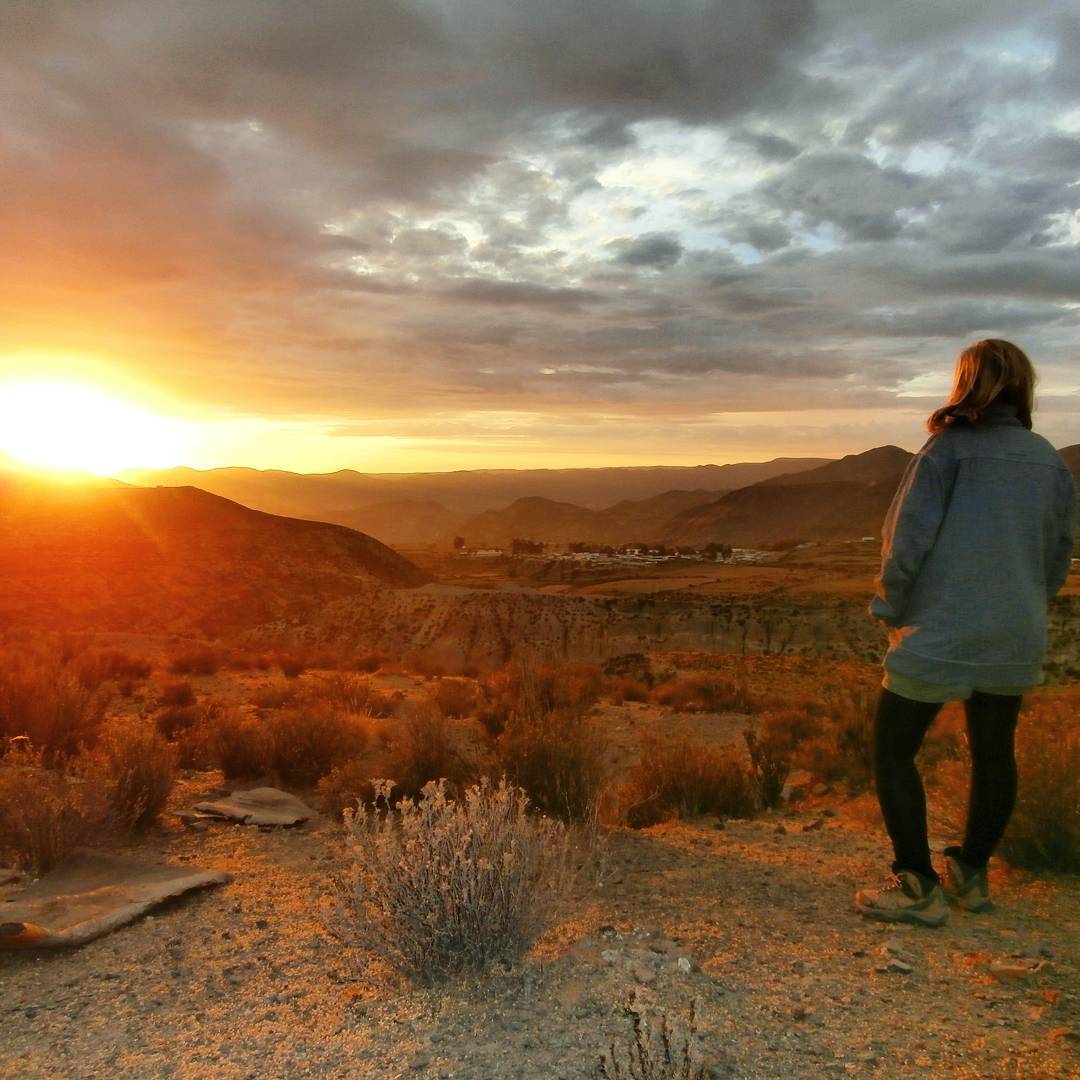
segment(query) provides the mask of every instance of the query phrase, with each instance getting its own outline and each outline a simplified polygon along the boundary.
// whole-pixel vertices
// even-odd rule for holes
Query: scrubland
[[[601,664],[519,661],[446,675],[421,657],[281,642],[271,648],[148,637],[135,642],[44,635],[6,644],[0,662],[0,862],[35,877],[83,845],[234,870],[236,881],[65,957],[4,957],[0,973],[10,995],[7,1075],[335,1076],[678,1076],[903,1075],[914,1066],[938,1075],[1066,1075],[1078,1026],[1074,976],[1080,836],[1080,685],[1046,686],[1029,697],[1020,726],[1021,800],[992,877],[1002,910],[983,920],[957,915],[943,932],[882,931],[850,912],[851,885],[888,867],[869,771],[869,740],[880,669],[857,659],[664,651],[625,653]],[[208,833],[187,829],[171,813],[221,789],[281,785],[320,811],[308,826],[274,834],[216,825]],[[967,766],[961,708],[948,705],[922,751],[935,839],[950,840],[963,818]],[[904,1002],[938,1035],[942,1009],[955,1010],[957,1036],[934,1043],[913,1024],[901,1031],[881,994]],[[1035,950],[1041,967],[1006,984],[993,974],[993,963]],[[125,994],[74,993],[68,972],[91,981],[106,974]],[[886,962],[901,955],[914,973],[895,975]],[[159,1032],[141,1030],[148,1012],[164,1017]]]

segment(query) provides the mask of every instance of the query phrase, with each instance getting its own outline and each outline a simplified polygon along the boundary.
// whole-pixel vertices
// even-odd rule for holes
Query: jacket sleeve
[[[881,571],[875,580],[875,595],[870,605],[870,614],[890,626],[901,626],[910,595],[920,568],[936,539],[944,516],[948,500],[948,485],[941,468],[927,453],[929,443],[909,463],[886,517],[882,533],[883,538]]]
[[[1077,523],[1077,492],[1071,473],[1062,471],[1063,480],[1059,487],[1058,511],[1054,518],[1053,531],[1048,539],[1047,560],[1047,600],[1052,599],[1064,584],[1070,569]]]

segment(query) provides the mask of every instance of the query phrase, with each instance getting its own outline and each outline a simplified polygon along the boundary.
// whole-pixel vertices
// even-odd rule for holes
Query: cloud
[[[666,269],[677,264],[683,253],[683,246],[674,234],[648,233],[632,239],[621,239],[609,242],[609,246],[616,252],[615,261],[627,266],[657,269]]]
[[[1032,11],[995,0],[940,5],[850,4],[843,0],[550,0],[369,0],[194,0],[180,5],[157,0],[11,0],[0,6],[0,166],[6,185],[0,213],[0,358],[51,352],[106,358],[208,408],[273,415],[402,417],[456,410],[478,428],[505,412],[549,418],[557,411],[689,417],[786,405],[795,411],[885,408],[905,381],[941,368],[970,334],[1016,334],[1040,360],[1043,389],[1064,399],[1074,386],[1076,298],[1080,293],[1080,135],[1074,117],[1080,23],[1068,3],[1053,0]]]

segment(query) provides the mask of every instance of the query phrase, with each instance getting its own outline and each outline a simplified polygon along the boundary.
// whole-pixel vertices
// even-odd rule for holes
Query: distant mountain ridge
[[[399,500],[436,503],[452,512],[472,515],[507,505],[520,497],[540,497],[599,510],[622,500],[642,500],[676,489],[702,489],[714,492],[730,490],[774,476],[823,465],[828,458],[778,458],[771,461],[712,465],[510,470],[471,470],[441,473],[368,474],[347,470],[326,474],[300,474],[277,470],[261,471],[247,468],[142,470],[129,470],[121,475],[126,481],[151,486],[192,485],[270,512],[308,516],[329,511],[348,512],[372,503]]]

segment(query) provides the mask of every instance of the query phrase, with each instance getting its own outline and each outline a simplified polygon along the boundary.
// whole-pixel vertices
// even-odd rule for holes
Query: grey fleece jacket
[[[1034,685],[1040,680],[1047,644],[1047,605],[1066,580],[1073,547],[1077,507],[1076,487],[1062,458],[1048,441],[1024,427],[1012,406],[995,406],[978,425],[955,425],[930,439],[908,465],[883,527],[882,566],[869,612],[893,629],[884,665],[888,670],[929,683],[981,687]]]

